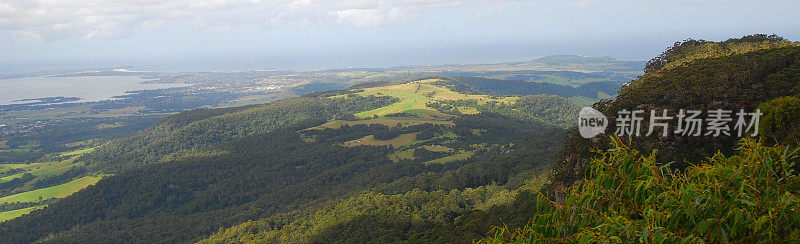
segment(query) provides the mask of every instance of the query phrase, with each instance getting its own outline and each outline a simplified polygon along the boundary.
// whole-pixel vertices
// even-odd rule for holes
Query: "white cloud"
[[[581,1],[576,2],[576,6],[580,8],[588,8],[590,6],[589,2],[588,2],[584,0],[579,0]]]
[[[356,5],[346,4],[354,7],[353,7],[330,11],[330,15],[335,17],[337,19],[337,23],[344,23],[351,24],[358,27],[373,27],[406,22],[408,17],[412,17],[416,14],[394,3],[386,1],[376,1],[369,4],[354,4]]]
[[[189,28],[200,30],[228,30],[246,27],[255,27],[289,25],[324,25],[339,24],[360,27],[373,27],[406,23],[410,19],[419,16],[429,9],[459,6],[478,3],[480,1],[438,0],[348,0],[343,1],[327,0],[177,0],[173,1],[151,0],[5,0],[0,3],[0,35],[11,36],[24,41],[40,42],[75,37],[90,39],[108,39],[124,37],[139,29],[170,27]],[[498,1],[489,1],[488,4],[494,4]]]

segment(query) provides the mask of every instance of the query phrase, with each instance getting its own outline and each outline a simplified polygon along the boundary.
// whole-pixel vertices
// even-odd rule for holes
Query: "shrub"
[[[762,103],[758,107],[763,114],[759,124],[759,133],[765,142],[796,146],[800,143],[800,99],[788,96],[778,98]]]
[[[793,168],[798,159],[795,152],[783,146],[766,147],[751,139],[744,139],[740,142],[738,155],[730,157],[718,153],[703,163],[691,166],[682,172],[672,172],[668,165],[659,165],[656,161],[656,151],[644,157],[617,138],[612,138],[613,148],[599,154],[590,162],[591,176],[569,189],[565,205],[555,204],[541,195],[536,204],[536,213],[524,227],[512,230],[508,227],[496,227],[490,232],[491,236],[478,242],[483,243],[512,242],[690,242],[755,242],[768,240],[778,242],[798,241],[800,237],[800,204],[797,175]]]

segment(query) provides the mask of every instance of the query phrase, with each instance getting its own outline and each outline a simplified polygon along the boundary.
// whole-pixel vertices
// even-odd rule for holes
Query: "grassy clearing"
[[[430,109],[413,109],[411,110],[403,111],[403,113],[413,114],[424,120],[449,120],[457,116],[441,113],[441,112]]]
[[[487,144],[488,143],[480,143],[478,144],[472,144],[471,143],[470,148],[476,149],[480,149],[478,150],[486,148]]]
[[[83,162],[75,162],[77,156],[71,158],[57,162],[52,162],[48,164],[43,166],[26,172],[32,174],[36,176],[44,176],[55,175],[60,174],[68,170],[74,166],[79,166],[83,165]]]
[[[337,129],[344,125],[349,125],[349,126],[365,124],[382,124],[390,127],[394,127],[399,124],[404,127],[412,126],[427,123],[436,124],[453,125],[453,121],[444,121],[430,120],[421,118],[391,117],[381,117],[379,118],[362,120],[352,121],[335,120],[331,121],[319,126],[311,128],[309,129],[323,129],[328,128]]]
[[[72,167],[82,165],[82,162],[75,162],[78,156],[95,150],[95,148],[87,148],[64,153],[63,153],[58,156],[67,157],[71,158],[57,162],[50,162],[26,164],[0,164],[0,172],[9,169],[23,169],[26,171],[0,178],[0,183],[21,177],[23,174],[28,173],[38,176],[42,176],[60,174],[68,170]]]
[[[65,147],[73,148],[78,147],[88,147],[92,146],[96,141],[97,143],[97,139],[89,139],[89,140],[74,142],[64,144]]]
[[[610,95],[600,91],[596,92],[598,93],[598,99],[599,99],[603,100],[601,99],[609,100],[614,98],[614,96],[612,95]]]
[[[24,174],[24,172],[20,173],[19,173],[0,178],[0,183],[6,182],[14,179],[22,177]]]
[[[579,106],[586,107],[588,107],[594,104],[597,100],[595,99],[590,98],[582,96],[574,96],[567,99],[571,100],[574,103]]]
[[[50,162],[26,164],[0,164],[0,172],[1,172],[7,169],[13,169],[20,168],[26,171],[0,178],[0,183],[9,181],[23,176],[24,174],[29,173],[35,176],[44,176],[55,175],[63,173],[75,166],[82,166],[84,162],[75,162],[78,156],[72,156],[71,158],[56,162]],[[64,154],[61,156],[78,155],[95,150],[93,149],[85,149],[83,150],[78,150]]]
[[[0,203],[7,202],[36,202],[41,199],[45,199],[53,197],[62,198],[70,195],[90,185],[94,184],[104,177],[102,176],[86,176],[61,185],[25,192],[0,198]]]
[[[413,146],[426,143],[427,142],[434,140],[445,138],[454,139],[459,137],[451,131],[448,131],[447,133],[435,136],[435,137],[425,140],[416,140],[409,145],[409,146]]]
[[[445,146],[437,145],[432,146],[428,145],[426,145],[422,147],[429,151],[436,152],[452,152],[455,151],[451,148]]]
[[[404,160],[414,160],[415,158],[413,154],[417,148],[423,148],[430,151],[439,152],[445,152],[450,153],[454,152],[454,149],[445,146],[439,145],[422,145],[422,146],[409,149],[405,150],[400,150],[396,151],[388,156],[389,159],[395,162],[398,162]],[[405,148],[413,147],[429,140],[419,141],[416,140],[406,145],[405,144]],[[458,160],[461,156],[456,156],[442,161],[453,159],[450,161]],[[453,135],[441,135],[435,138],[441,138],[455,136]],[[474,152],[468,152],[470,157]]]
[[[0,223],[1,223],[8,220],[16,218],[35,210],[40,209],[45,207],[43,206],[36,206],[32,207],[20,209],[9,211],[4,212],[0,212]]]
[[[50,163],[32,163],[30,164],[0,164],[0,172],[4,172],[7,170],[13,169],[17,169],[30,170],[40,168],[49,164]]]
[[[59,155],[70,158],[56,162],[50,162],[26,164],[0,164],[0,172],[12,169],[22,169],[26,171],[1,178],[0,182],[6,182],[21,177],[25,174],[30,174],[38,177],[62,174],[68,170],[76,166],[83,165],[83,162],[75,162],[79,155],[92,152],[95,148],[87,148],[63,153]],[[63,198],[99,181],[104,176],[86,176],[88,177],[78,178],[64,184],[51,187],[28,191],[0,198],[0,203],[13,202],[38,202],[42,199],[54,198]],[[0,212],[0,222],[18,217],[37,209],[43,208],[45,206],[37,206],[12,211]],[[27,185],[21,188],[17,188],[17,190],[29,188],[33,188]]]
[[[22,169],[28,171],[41,168],[42,168],[52,163],[34,163],[30,164],[0,164],[0,172],[3,172],[10,169]],[[25,172],[21,172],[13,175],[10,175],[0,178],[0,183],[2,183],[14,179],[22,177]]]
[[[446,88],[430,84],[438,80],[430,79],[389,86],[366,88],[361,92],[355,94],[363,96],[392,96],[401,100],[391,105],[355,114],[355,116],[363,120],[351,121],[335,120],[310,129],[321,129],[330,128],[337,129],[344,125],[381,124],[392,127],[399,126],[410,126],[428,123],[436,124],[453,125],[452,119],[456,116],[439,112],[427,106],[428,102],[443,100],[459,100],[470,99],[475,100],[480,104],[492,101],[504,103],[513,103],[519,98],[515,97],[492,97],[484,95],[471,95],[458,93]],[[366,141],[367,145],[371,144],[380,145],[388,145],[384,142],[373,142],[370,137],[352,141],[347,145],[361,145]],[[476,114],[480,112],[474,107],[459,107],[460,111],[465,114]],[[416,115],[416,117],[386,117],[387,114],[403,113]],[[338,97],[344,97],[347,95],[339,95]],[[404,141],[401,145],[408,145]],[[399,143],[390,143],[395,146]],[[361,144],[355,141],[362,141]]]
[[[86,149],[82,149],[64,153],[63,153],[58,156],[73,156],[80,155],[92,152],[97,148],[88,148]]]
[[[425,162],[424,162],[426,165],[431,164],[442,164],[456,161],[460,160],[464,160],[469,158],[473,156],[474,155],[474,151],[464,151],[466,152],[462,152],[437,159]]]
[[[458,109],[460,113],[465,114],[476,114],[480,113],[478,109],[473,107],[469,107],[459,106]]]
[[[446,88],[436,86],[428,84],[436,80],[424,80],[389,86],[366,88],[363,92],[355,93],[364,96],[372,95],[381,96],[392,96],[400,99],[400,102],[384,107],[356,114],[357,117],[364,118],[402,112],[416,110],[425,110],[438,112],[426,106],[427,102],[442,100],[457,100],[474,99],[481,103],[485,103],[491,101],[496,101],[506,103],[513,103],[518,98],[514,97],[493,98],[485,95],[471,95],[458,93]]]
[[[408,145],[413,142],[416,137],[417,133],[409,133],[405,134],[402,134],[392,139],[388,140],[378,140],[373,138],[373,135],[371,135],[358,139],[350,141],[344,143],[344,145],[349,147],[362,145],[381,146],[386,146],[391,145],[396,148],[402,147],[403,146]]]
[[[39,146],[39,144],[34,142],[29,142],[28,144],[24,145],[18,147],[18,149],[27,150],[31,151],[35,149],[35,148]]]

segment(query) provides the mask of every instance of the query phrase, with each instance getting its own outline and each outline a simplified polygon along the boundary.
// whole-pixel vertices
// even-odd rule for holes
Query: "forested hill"
[[[800,169],[795,149],[800,141],[800,98],[800,68],[800,46],[775,36],[755,35],[719,43],[693,40],[678,43],[651,62],[645,75],[623,87],[616,100],[598,103],[594,107],[613,117],[621,109],[751,109],[760,108],[765,114],[761,124],[760,144],[753,139],[741,141],[737,138],[638,137],[630,141],[604,136],[594,140],[584,139],[572,130],[558,158],[549,185],[541,190],[534,182],[543,182],[532,174],[522,187],[496,193],[491,186],[461,191],[439,192],[414,191],[403,194],[386,194],[370,191],[330,203],[315,211],[276,216],[246,223],[221,231],[207,239],[207,243],[246,241],[276,242],[299,240],[303,242],[367,241],[390,242],[466,242],[478,238],[479,243],[620,242],[630,241],[653,242],[664,240],[671,242],[753,242],[766,240],[787,241],[798,240],[799,183],[796,176]],[[439,84],[450,84],[449,88],[469,93],[475,83],[438,79]],[[438,102],[457,106],[465,103]],[[461,215],[452,219],[443,217],[449,215]],[[496,226],[488,232],[485,225]],[[606,134],[614,134],[610,127]]]
[[[797,176],[800,171],[800,81],[800,43],[793,43],[776,36],[752,35],[720,42],[693,40],[679,42],[649,62],[644,76],[623,87],[615,100],[595,104],[613,123],[619,111],[639,109],[660,111],[667,108],[674,117],[678,109],[751,111],[761,109],[758,135],[749,134],[740,139],[734,131],[731,136],[686,136],[670,133],[665,137],[640,135],[628,137],[604,136],[586,140],[572,130],[554,166],[553,182],[544,189],[545,194],[519,199],[527,199],[529,211],[521,214],[526,223],[513,222],[494,229],[478,243],[538,243],[543,242],[590,243],[647,242],[682,243],[755,243],[764,242],[787,243],[796,242],[800,236],[800,181]],[[642,126],[646,133],[650,120],[649,113],[644,113]],[[669,123],[668,131],[676,131],[677,122]],[[612,126],[605,134],[616,133]]]
[[[716,109],[752,111],[760,107],[765,112],[776,108],[764,104],[784,96],[800,96],[800,44],[772,35],[752,35],[720,42],[690,40],[679,42],[648,62],[645,75],[622,87],[615,100],[603,102],[594,106],[614,122],[618,111],[639,109],[660,111],[668,108],[673,115],[679,109],[694,109],[707,111]],[[707,137],[690,137],[671,134],[667,138],[635,136],[630,146],[642,152],[657,149],[661,163],[675,161],[674,167],[680,168],[688,166],[683,161],[699,162],[719,152],[733,154],[740,137],[735,136]],[[592,154],[590,148],[608,149],[611,145],[606,137],[593,141],[580,137],[574,129],[565,144],[565,148],[557,159],[556,174],[552,188],[568,186],[583,178]],[[649,128],[649,112],[644,115],[642,128]],[[787,141],[770,138],[769,143],[782,143]],[[605,134],[614,134],[614,126],[610,126]],[[783,128],[798,128],[787,124]],[[762,133],[769,133],[762,126]],[[676,130],[672,124],[669,130]]]
[[[368,96],[348,99],[312,98],[304,97],[282,100],[263,105],[254,105],[243,107],[215,109],[199,109],[172,116],[154,126],[125,139],[100,148],[94,153],[84,157],[89,167],[108,173],[114,173],[139,166],[158,162],[168,155],[178,156],[208,149],[213,145],[241,138],[247,135],[264,133],[300,122],[311,123],[321,123],[358,112],[386,106],[396,102],[397,98]]]
[[[407,239],[430,240],[445,238],[432,233],[422,235],[414,234],[435,226],[451,223],[460,216],[474,211],[508,203],[520,188],[534,189],[543,183],[536,177],[549,168],[564,139],[564,129],[579,108],[567,99],[555,95],[493,96],[476,93],[461,93],[439,85],[442,80],[425,78],[377,86],[312,94],[262,105],[220,109],[201,109],[172,116],[139,133],[103,146],[80,159],[93,171],[114,174],[87,188],[42,209],[0,224],[0,243],[34,242],[91,242],[97,240],[113,242],[190,242],[206,238],[219,230],[254,220],[288,232],[295,223],[316,223],[314,231],[303,228],[287,235],[321,240],[367,240],[369,236],[354,233],[370,233],[367,229],[354,230],[352,237],[335,235],[342,227],[365,221],[376,223],[365,227],[376,228],[386,241]],[[366,201],[377,209],[368,215],[333,216],[337,221],[327,222],[308,215],[354,201]],[[483,235],[497,220],[489,219],[476,224],[469,234],[452,232],[444,240],[467,242]],[[409,227],[388,226],[385,211],[401,207],[403,220],[391,223]],[[369,196],[391,196],[397,200],[386,202]]]

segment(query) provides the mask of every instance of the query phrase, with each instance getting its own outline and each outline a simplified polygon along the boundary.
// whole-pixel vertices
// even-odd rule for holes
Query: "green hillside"
[[[252,134],[264,133],[300,122],[311,123],[337,118],[359,111],[372,109],[388,105],[397,100],[389,97],[359,97],[351,99],[339,99],[303,97],[288,99],[262,105],[216,109],[199,109],[172,116],[152,127],[125,139],[100,148],[96,152],[85,157],[89,167],[104,172],[113,173],[140,166],[158,162],[163,156],[185,150],[205,150],[211,145],[238,139]]]
[[[87,176],[64,184],[20,193],[3,197],[0,197],[0,203],[25,202],[32,202],[41,201],[41,199],[56,198],[62,198],[67,196],[99,181],[103,177],[97,176]]]
[[[619,87],[618,83],[581,81],[564,85],[523,80],[455,75],[440,75],[357,84],[347,89],[308,93],[302,96],[258,105],[194,110],[170,116],[146,129],[93,149],[80,148],[56,154],[56,162],[4,165],[2,184],[20,184],[1,194],[5,211],[0,212],[0,243],[127,242],[288,243],[450,243],[713,242],[795,242],[800,239],[798,205],[800,161],[800,126],[800,46],[776,36],[756,35],[719,42],[687,40],[672,47],[649,62],[642,76]],[[607,97],[593,106],[614,121],[618,111],[638,109],[762,110],[761,133],[756,136],[689,137],[676,135],[617,138],[611,125],[603,136],[584,140],[574,127],[579,107],[569,98],[586,103]],[[502,69],[558,66],[589,70],[614,67],[626,73],[637,64],[596,57],[550,56],[535,61],[503,65]],[[315,90],[313,85],[298,87],[298,91]],[[650,125],[646,115],[642,127]]]
[[[761,104],[782,96],[798,96],[800,92],[800,45],[779,38],[762,36],[749,36],[719,43],[701,42],[711,50],[671,48],[651,62],[655,62],[665,56],[686,56],[687,58],[673,60],[674,64],[665,65],[660,69],[651,68],[641,77],[624,86],[613,101],[608,101],[594,106],[613,121],[618,111],[640,109],[669,109],[674,113],[679,109],[689,109],[712,110],[717,109],[753,111]],[[733,154],[739,139],[734,136],[710,137],[687,137],[670,134],[667,138],[649,137],[634,137],[631,146],[644,153],[656,148],[659,152],[661,163],[676,161],[675,167],[682,168],[688,166],[682,161],[699,162],[721,151],[727,155]],[[564,149],[557,159],[556,175],[553,188],[568,186],[585,176],[586,165],[591,157],[590,148],[608,149],[610,144],[606,137],[599,141],[591,141],[578,136],[575,130],[569,137]],[[695,41],[688,41],[683,44],[676,44],[676,47],[697,45]],[[644,116],[642,127],[647,128],[649,121],[649,113]],[[729,52],[718,52],[717,46],[723,46]],[[614,134],[613,125],[605,133]],[[698,57],[693,59],[687,57]]]
[[[5,221],[18,217],[35,209],[40,209],[59,199],[70,195],[90,185],[94,184],[104,177],[87,171],[84,162],[77,160],[80,155],[92,152],[95,148],[89,148],[65,152],[54,158],[55,161],[24,164],[0,164],[0,188],[0,213]]]
[[[443,212],[432,222],[424,221],[424,225],[450,222],[461,213],[505,202],[510,197],[481,197],[482,194],[505,194],[528,184],[526,178],[547,170],[564,137],[563,129],[554,125],[573,118],[571,113],[550,111],[548,107],[578,109],[569,100],[555,96],[509,97],[459,93],[436,84],[440,79],[421,79],[363,88],[309,94],[303,97],[244,107],[196,110],[172,116],[143,131],[101,147],[80,158],[91,170],[116,174],[64,199],[0,225],[3,241],[88,241],[100,238],[111,241],[162,241],[179,242],[200,240],[214,234],[222,227],[231,227],[249,220],[280,218],[284,221],[301,221],[291,217],[318,211],[321,207],[359,199],[365,191],[401,199],[413,190],[425,197],[418,204],[436,205],[440,194],[469,189],[483,189],[450,196],[456,201],[470,204],[452,212]],[[432,104],[459,102],[458,112],[446,111]],[[480,228],[474,233],[489,231],[487,222]],[[482,198],[488,203],[474,204],[473,200]],[[403,232],[386,238],[403,238]],[[379,203],[376,208],[392,207]]]
[[[736,138],[711,139],[707,138],[639,138],[624,142],[617,138],[607,137],[592,141],[571,134],[559,156],[551,179],[529,176],[523,187],[512,189],[485,187],[445,193],[410,192],[405,195],[382,195],[368,192],[303,213],[283,215],[246,223],[219,232],[204,241],[210,243],[238,241],[276,242],[301,239],[305,242],[361,242],[368,241],[391,242],[470,242],[475,239],[482,243],[601,242],[656,242],[666,240],[672,242],[746,242],[768,240],[797,241],[800,225],[796,204],[800,188],[796,175],[800,164],[795,149],[798,127],[790,125],[798,120],[798,89],[797,47],[780,40],[776,45],[747,37],[743,42],[730,40],[727,47],[738,51],[731,43],[758,47],[747,51],[708,55],[660,70],[653,70],[623,88],[616,100],[599,104],[597,108],[607,114],[642,104],[656,108],[735,108],[754,109],[758,107],[770,114],[762,122],[768,128],[760,138],[767,144],[789,144],[789,146],[765,146],[752,139],[740,141]],[[453,107],[441,111],[456,111],[463,102],[437,101]],[[468,192],[481,192],[481,197],[467,196]],[[460,216],[452,219],[440,217],[448,214]],[[433,196],[435,205],[425,204]],[[407,152],[397,157],[409,157]]]

